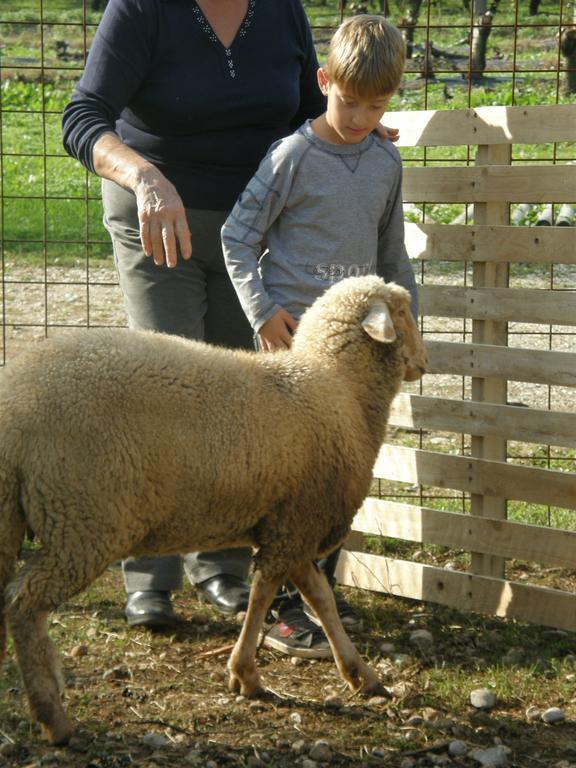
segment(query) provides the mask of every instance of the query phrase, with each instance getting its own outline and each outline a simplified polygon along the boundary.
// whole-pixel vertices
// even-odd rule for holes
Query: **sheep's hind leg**
[[[378,676],[374,670],[362,660],[357,650],[345,631],[337,611],[334,595],[328,583],[324,574],[320,572],[315,564],[307,563],[291,571],[290,578],[300,592],[305,601],[313,608],[320,620],[330,644],[336,664],[341,676],[353,690],[359,690],[366,693],[383,690]]]
[[[44,733],[52,744],[62,745],[67,743],[75,730],[66,715],[61,701],[64,685],[59,656],[48,634],[47,623],[49,612],[55,609],[64,601],[90,584],[97,574],[89,575],[92,571],[83,557],[84,550],[77,547],[76,562],[61,560],[70,550],[64,543],[58,557],[50,557],[43,551],[36,554],[18,573],[7,589],[7,617],[14,641],[15,650],[27,694],[32,717],[40,723]]]
[[[275,596],[279,581],[265,580],[257,570],[252,581],[248,608],[241,632],[228,661],[229,681],[229,687],[231,691],[250,697],[256,696],[263,692],[255,661],[259,634],[264,622],[268,610]]]

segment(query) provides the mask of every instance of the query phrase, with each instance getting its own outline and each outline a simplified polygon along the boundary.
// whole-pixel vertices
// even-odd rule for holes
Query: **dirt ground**
[[[228,692],[225,667],[228,650],[239,630],[238,620],[221,617],[213,608],[200,603],[189,585],[174,597],[180,620],[173,634],[154,634],[126,627],[122,611],[124,595],[119,567],[113,567],[88,590],[51,617],[51,634],[62,653],[67,680],[66,703],[78,730],[69,748],[49,747],[28,719],[22,686],[11,650],[0,674],[0,767],[71,766],[75,768],[124,768],[128,766],[189,766],[219,768],[231,766],[289,768],[384,766],[391,768],[412,768],[437,765],[469,767],[494,764],[480,762],[496,746],[507,768],[569,768],[576,765],[576,699],[573,690],[576,667],[572,636],[566,633],[453,612],[444,608],[349,589],[345,593],[364,615],[365,629],[355,640],[364,657],[375,666],[393,698],[356,696],[344,689],[331,661],[298,662],[261,647],[257,661],[268,693],[266,699],[251,702]],[[469,705],[470,690],[491,686],[499,698],[493,710],[478,710]],[[553,726],[526,717],[530,706],[541,709],[562,707],[566,721]],[[409,639],[415,629],[427,629],[434,641],[430,647],[416,646]],[[466,744],[466,756],[453,755],[455,741]],[[507,664],[511,647],[517,651],[515,663]]]

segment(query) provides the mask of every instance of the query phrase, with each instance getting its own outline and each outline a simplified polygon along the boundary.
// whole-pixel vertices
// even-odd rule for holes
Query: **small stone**
[[[171,743],[170,741],[163,733],[149,732],[142,737],[142,743],[151,748],[156,749],[164,747]]]
[[[243,695],[240,694],[235,697],[235,703],[240,704],[244,703],[246,701],[246,697]]]
[[[381,642],[379,649],[382,654],[386,655],[390,655],[394,653],[396,649],[394,643],[388,642],[383,642],[382,644]]]
[[[404,669],[412,664],[412,657],[407,654],[400,653],[396,653],[391,657],[396,667],[400,669]]]
[[[76,734],[71,737],[67,746],[72,751],[80,753],[86,753],[89,749],[89,743],[87,739],[83,735]]]
[[[495,707],[497,702],[496,694],[488,689],[476,689],[470,693],[470,702],[472,706],[478,709],[491,709]]]
[[[302,723],[302,716],[299,712],[294,712],[289,715],[289,720],[295,725],[301,725]]]
[[[473,759],[481,765],[490,768],[505,768],[508,764],[508,757],[511,751],[509,748],[500,745],[495,747],[484,750],[480,749],[476,749],[468,753],[468,757]]]
[[[422,715],[425,720],[430,721],[436,721],[442,718],[442,713],[436,709],[429,707],[427,707],[422,710]]]
[[[420,737],[419,731],[413,728],[409,728],[403,732],[404,739],[409,742],[415,741]]]
[[[291,746],[291,750],[297,755],[303,755],[307,750],[307,744],[305,740],[300,739],[293,742]]]
[[[284,738],[280,738],[276,740],[276,748],[280,750],[285,750],[290,748],[290,742],[286,739]]]
[[[42,757],[40,761],[41,765],[50,765],[57,764],[60,760],[60,756],[56,753],[50,752],[46,752]]]
[[[329,743],[324,740],[317,740],[310,750],[309,755],[310,758],[315,761],[325,762],[329,762],[332,758],[333,753]]]
[[[324,707],[328,709],[338,709],[342,707],[343,703],[342,698],[336,694],[330,694],[324,698]]]
[[[129,679],[131,676],[130,670],[124,665],[120,665],[113,668],[107,670],[102,674],[102,679],[106,681],[109,680],[122,680]]]
[[[528,722],[534,722],[540,720],[542,715],[542,711],[537,707],[533,705],[526,709],[525,714],[526,718]]]
[[[505,666],[516,666],[522,664],[525,658],[525,653],[523,649],[518,647],[510,648],[502,658],[502,664]]]
[[[469,752],[469,748],[465,742],[461,740],[455,740],[449,743],[448,752],[449,756],[454,757],[461,757],[465,755]]]
[[[542,713],[541,718],[542,721],[549,724],[553,724],[563,722],[565,719],[565,715],[564,711],[560,708],[556,707],[552,707],[547,709]]]
[[[455,724],[454,721],[448,718],[439,718],[439,719],[430,723],[431,728],[438,731],[443,732],[448,732],[452,730]]]
[[[391,750],[379,747],[374,747],[371,751],[371,756],[377,759],[382,759],[384,760],[394,754]]]
[[[88,645],[81,644],[73,647],[70,652],[70,656],[73,658],[80,658],[88,655]]]
[[[434,643],[434,638],[432,634],[427,630],[423,629],[419,629],[414,631],[410,633],[409,639],[410,643],[416,646],[421,649],[429,649]]]
[[[390,703],[390,699],[384,696],[373,696],[368,700],[367,704],[370,706],[384,706]]]
[[[304,659],[303,659],[299,657],[291,657],[290,660],[290,664],[293,666],[299,666],[303,664],[304,664]]]

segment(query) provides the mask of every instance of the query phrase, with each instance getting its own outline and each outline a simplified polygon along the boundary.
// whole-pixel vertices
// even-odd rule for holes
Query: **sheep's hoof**
[[[253,679],[246,679],[242,680],[237,676],[231,673],[229,680],[229,690],[233,693],[240,694],[248,698],[258,698],[265,695],[265,690],[261,685],[258,675],[256,674]]]
[[[66,719],[54,726],[42,725],[42,733],[52,746],[64,746],[68,744],[75,731],[69,721]]]
[[[371,683],[369,686],[363,685],[360,692],[364,695],[377,696],[393,699],[395,695],[379,681],[375,683]]]
[[[347,670],[345,677],[350,687],[355,693],[375,695],[386,695],[386,690],[382,684],[376,672],[370,667],[366,665],[355,666],[351,669]]]

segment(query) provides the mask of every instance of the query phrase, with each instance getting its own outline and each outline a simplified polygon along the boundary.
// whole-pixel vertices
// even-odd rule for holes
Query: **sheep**
[[[112,563],[126,557],[251,545],[254,549],[254,572],[247,616],[228,662],[230,690],[254,697],[263,691],[255,663],[259,633],[278,586],[290,579],[317,613],[329,640],[339,672],[351,688],[369,692],[379,688],[378,675],[363,661],[341,625],[329,584],[313,562],[338,546],[348,534],[353,517],[369,491],[374,462],[385,435],[390,403],[404,380],[417,380],[425,370],[426,357],[405,289],[372,276],[348,278],[331,287],[302,317],[290,350],[273,354],[229,350],[166,335],[123,329],[85,330],[43,341],[8,364],[0,377],[0,662],[5,654],[7,626],[11,632],[31,712],[52,744],[66,744],[74,731],[61,702],[63,685],[58,656],[47,632],[47,614],[88,586]],[[42,547],[16,571],[16,562],[27,529],[39,539]]]

